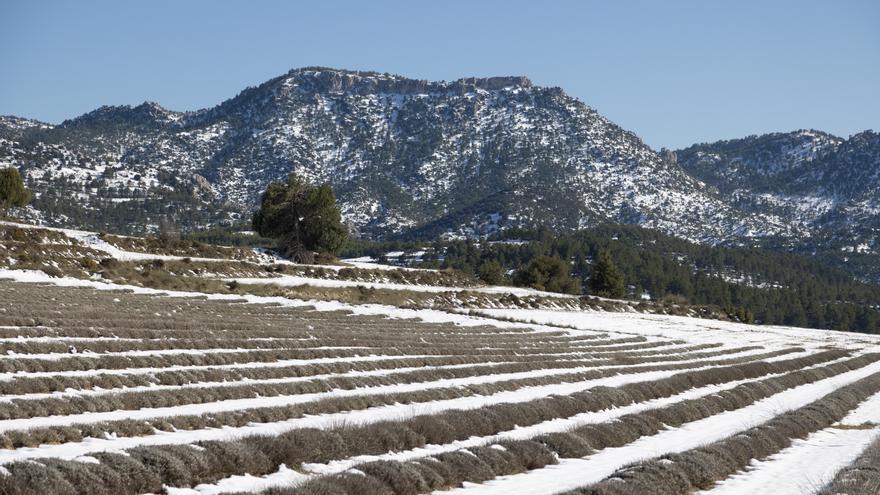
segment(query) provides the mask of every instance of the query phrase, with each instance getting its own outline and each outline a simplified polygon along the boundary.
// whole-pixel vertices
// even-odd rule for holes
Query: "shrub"
[[[377,479],[391,488],[396,495],[416,495],[430,489],[423,479],[418,469],[404,463],[389,461],[378,461],[364,464],[357,466],[358,470]]]
[[[573,294],[579,294],[581,290],[580,281],[571,276],[571,267],[567,262],[557,257],[539,256],[530,261],[527,265],[516,272],[514,278],[515,285],[524,286],[546,291]]]
[[[72,461],[66,461],[55,459],[49,459],[41,461],[46,466],[59,472],[64,478],[68,482],[77,489],[79,495],[116,495],[125,492],[125,481],[120,473],[101,463],[96,463]]]
[[[0,493],[6,493],[20,495],[78,495],[76,488],[64,478],[61,472],[37,462],[29,461],[21,461],[4,466],[10,474],[0,477]]]
[[[142,446],[128,451],[132,458],[138,461],[160,477],[162,483],[173,486],[187,486],[193,477],[189,466],[179,457],[173,453],[161,448],[149,446]]]
[[[505,275],[503,268],[499,262],[495,260],[489,260],[481,265],[479,268],[478,273],[480,280],[489,285],[500,285],[504,280]]]

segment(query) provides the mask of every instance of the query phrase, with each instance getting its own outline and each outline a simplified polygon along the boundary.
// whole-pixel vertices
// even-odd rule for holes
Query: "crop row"
[[[157,473],[163,483],[183,486],[212,481],[233,474],[266,474],[282,463],[292,466],[305,462],[324,462],[363,453],[378,453],[415,447],[431,443],[445,443],[470,436],[490,434],[559,417],[566,417],[586,411],[606,409],[671,394],[703,384],[716,383],[779,372],[842,357],[838,350],[821,354],[772,363],[757,362],[734,366],[682,373],[658,380],[628,384],[620,387],[596,387],[566,396],[552,396],[522,403],[501,403],[473,410],[454,410],[439,414],[420,416],[396,422],[382,422],[367,426],[325,430],[296,429],[276,436],[254,437],[216,443],[223,446],[214,448],[249,452],[251,462],[235,465],[233,470],[222,470],[216,463],[210,470],[211,476],[202,471],[185,480],[167,473]],[[330,399],[312,414],[338,410],[349,410],[353,404],[343,404],[337,399]],[[177,455],[182,447],[154,447],[153,450],[167,450],[166,457]],[[407,399],[398,395],[385,398],[385,403],[395,403]],[[854,366],[871,358],[861,357],[849,363]],[[271,462],[259,462],[263,469],[257,469],[253,464],[264,458]],[[444,394],[457,395],[453,389]],[[210,443],[200,443],[202,449],[207,447]]]
[[[71,345],[77,348],[77,352],[104,354],[147,353],[151,351],[211,351],[217,349],[257,350],[284,349],[319,350],[326,348],[386,349],[390,348],[399,349],[416,348],[430,352],[444,352],[448,348],[467,345],[476,350],[516,350],[522,353],[531,351],[550,352],[621,352],[633,350],[646,350],[684,344],[679,341],[660,341],[632,344],[622,344],[618,339],[586,346],[565,344],[554,345],[542,342],[517,344],[513,342],[496,342],[483,339],[476,341],[461,340],[439,341],[427,341],[416,343],[401,342],[389,343],[371,341],[369,346],[364,341],[353,347],[350,342],[326,339],[321,341],[285,339],[236,339],[224,340],[153,340],[149,341],[113,340],[103,340],[77,343],[60,341],[50,342],[37,341],[29,342],[0,342],[0,360],[9,358],[34,359],[30,354],[38,355],[59,354],[58,358],[71,357]],[[700,348],[717,346],[721,344],[700,344]]]
[[[405,385],[417,385],[426,391],[447,380],[444,376],[447,372],[439,370],[428,370],[424,373],[371,376],[343,376],[303,381],[283,381],[277,380],[266,383],[254,383],[246,381],[199,388],[185,388],[124,392],[102,395],[55,397],[36,399],[16,399],[6,402],[0,402],[0,421],[15,419],[133,410],[149,408],[166,408],[252,398],[263,398],[289,396],[291,400],[303,399],[298,395],[358,390],[372,394],[372,390]],[[451,379],[465,387],[490,387],[494,385],[508,390],[519,387],[552,383],[592,380],[620,374],[629,374],[681,367],[688,368],[713,365],[714,361],[698,361],[693,363],[633,366],[593,368],[575,366],[570,369],[556,368],[545,369],[536,375],[536,370],[508,374],[472,375]]]
[[[358,392],[344,396],[326,394],[322,396],[266,398],[251,400],[254,404],[243,410],[241,404],[216,403],[208,406],[216,409],[210,412],[186,414],[172,407],[165,412],[154,410],[137,414],[140,419],[132,419],[135,413],[120,415],[117,411],[108,415],[112,418],[124,416],[130,419],[111,419],[102,421],[98,416],[87,414],[81,418],[73,417],[51,418],[51,427],[37,427],[45,420],[11,420],[20,424],[17,430],[13,424],[6,423],[7,430],[0,438],[0,445],[9,448],[29,447],[49,443],[53,444],[80,441],[83,437],[103,438],[109,435],[124,437],[151,435],[158,431],[171,431],[227,427],[242,427],[255,424],[269,424],[286,421],[306,415],[331,414],[359,411],[367,412],[367,408],[395,405],[429,405],[435,408],[444,407],[442,401],[459,402],[463,399],[479,399],[484,403],[511,402],[509,398],[501,398],[502,393],[528,390],[531,396],[540,397],[558,391],[558,384],[551,379],[527,381],[533,385],[522,388],[523,380],[498,383],[407,391],[373,390],[369,396]],[[637,374],[614,376],[610,380],[621,382],[649,381],[653,377]],[[575,391],[596,386],[575,382],[565,385]],[[750,358],[731,359],[717,363],[727,365],[746,362],[761,356]],[[687,368],[679,365],[665,367],[673,370]],[[280,402],[280,405],[260,405],[268,402]],[[820,361],[830,356],[818,356]],[[647,372],[654,375],[666,372]]]
[[[750,383],[744,383],[733,388],[699,398],[677,402],[665,407],[624,415],[609,422],[585,425],[565,431],[542,434],[526,440],[508,440],[505,445],[538,443],[553,454],[554,458],[583,457],[605,448],[623,446],[641,437],[655,434],[664,429],[678,426],[723,412],[740,408],[790,388],[824,379],[865,365],[877,360],[880,356],[864,356],[822,367],[796,371]],[[479,412],[475,411],[464,412],[455,411],[441,415],[423,418],[418,431],[421,435],[429,424],[432,432],[442,431],[450,429],[437,427],[435,422],[444,420],[450,425],[467,425],[468,421],[455,415]],[[476,436],[490,436],[499,433],[487,429],[478,433],[466,432],[471,436],[463,436],[427,439],[428,444],[441,444]],[[325,489],[344,477],[331,476],[316,478],[316,486]],[[374,451],[360,452],[345,452],[351,456],[361,454],[380,454],[377,447]],[[513,474],[521,470],[517,468],[511,471],[495,471],[493,476]],[[367,435],[381,435],[381,430],[376,431],[377,425],[372,425],[366,430],[373,430]],[[361,437],[347,430],[342,437],[346,439]],[[620,388],[641,388],[645,383],[626,385]],[[450,485],[432,486],[432,489],[456,487],[456,482]],[[505,415],[519,416],[518,411],[505,410]],[[472,482],[481,482],[491,478],[481,477],[477,479],[466,479]],[[398,452],[405,449],[395,444],[391,450]],[[303,493],[312,493],[312,489],[307,486]],[[479,417],[469,419],[479,424]],[[407,463],[395,463],[403,467]],[[484,409],[479,413],[488,414]],[[671,379],[682,379],[678,376]],[[516,423],[520,427],[525,425]]]
[[[880,438],[878,438],[852,463],[840,471],[830,483],[820,491],[818,495],[875,495],[880,493]]]
[[[89,390],[99,388],[105,391],[120,391],[124,388],[154,386],[176,386],[209,382],[232,382],[244,380],[269,380],[293,377],[387,371],[392,374],[397,368],[440,367],[459,367],[463,369],[454,376],[466,376],[470,369],[475,375],[484,372],[515,372],[548,367],[607,366],[632,365],[665,361],[684,361],[726,355],[730,353],[754,350],[751,346],[745,348],[681,354],[632,357],[607,357],[600,359],[561,356],[557,358],[538,359],[533,356],[509,356],[487,357],[459,356],[375,356],[368,360],[347,359],[343,358],[313,362],[303,362],[299,360],[257,361],[216,365],[175,366],[160,368],[133,368],[71,372],[24,373],[8,375],[8,379],[0,381],[0,394],[17,396],[75,390]],[[774,357],[803,351],[799,348],[789,348],[760,354],[765,357]]]
[[[686,494],[699,489],[708,489],[717,482],[746,467],[752,460],[764,458],[789,446],[794,439],[804,438],[811,433],[827,427],[842,419],[848,412],[868,397],[880,391],[880,373],[876,373],[839,389],[803,407],[783,413],[764,423],[717,442],[705,446],[636,463],[622,468],[604,480],[588,487],[566,492],[570,495],[608,495],[644,493],[648,490],[659,495]]]

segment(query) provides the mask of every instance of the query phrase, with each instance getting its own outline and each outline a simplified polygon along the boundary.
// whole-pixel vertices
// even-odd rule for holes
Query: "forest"
[[[583,291],[589,293],[595,261],[602,250],[609,253],[615,267],[623,275],[626,298],[676,298],[694,304],[716,305],[738,319],[760,323],[790,325],[874,333],[880,332],[880,287],[854,279],[851,275],[814,257],[750,247],[726,247],[695,244],[651,230],[629,225],[603,225],[569,234],[559,234],[546,230],[510,230],[481,242],[466,240],[445,241],[439,240],[427,244],[414,242],[373,242],[353,239],[341,253],[342,257],[369,256],[379,259],[387,252],[424,252],[416,266],[457,269],[479,277],[483,265],[493,262],[500,264],[505,275],[502,282],[514,285],[523,281],[517,272],[538,257],[551,257],[567,261],[571,268],[571,276],[579,281]]]

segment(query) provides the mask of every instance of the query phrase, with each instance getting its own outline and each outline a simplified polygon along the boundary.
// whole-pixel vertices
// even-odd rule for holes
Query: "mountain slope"
[[[852,274],[880,277],[880,263],[876,263],[880,222],[880,135],[869,131],[844,139],[817,131],[797,131],[698,145],[674,152],[655,152],[638,138],[558,88],[537,87],[524,77],[467,78],[451,82],[428,82],[386,74],[303,67],[246,90],[214,107],[193,112],[172,112],[154,103],[101,108],[56,126],[14,117],[0,117],[0,166],[19,166],[36,195],[34,215],[50,224],[137,233],[155,229],[161,217],[171,217],[186,230],[246,222],[267,183],[295,171],[317,181],[332,181],[346,220],[359,235],[372,238],[430,237],[488,234],[503,228],[545,226],[564,231],[609,222],[641,225],[696,242],[767,246],[828,254],[839,264],[849,263]]]
[[[571,229],[606,221],[641,224],[694,240],[715,242],[751,236],[798,235],[783,219],[764,215],[743,215],[671,161],[657,154],[640,140],[557,88],[536,87],[525,77],[472,78],[449,82],[427,82],[389,75],[307,67],[291,71],[209,109],[186,113],[170,112],[151,102],[134,107],[104,107],[55,127],[11,118],[0,122],[0,161],[20,167],[39,196],[36,204],[48,220],[118,230],[123,224],[135,231],[169,213],[189,227],[246,218],[266,184],[293,171],[334,183],[347,221],[365,236],[382,237],[420,233],[486,233],[502,226],[548,225],[555,228]]]
[[[861,278],[880,279],[876,256],[880,248],[880,134],[868,130],[844,139],[814,130],[803,130],[790,133],[777,133],[706,144],[698,144],[676,152],[677,162],[693,176],[715,187],[743,212],[774,215],[786,219],[809,236],[777,239],[777,245],[810,253],[822,253]]]

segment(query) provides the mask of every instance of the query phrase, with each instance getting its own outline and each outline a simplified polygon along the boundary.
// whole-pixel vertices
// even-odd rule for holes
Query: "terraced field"
[[[691,318],[623,313],[487,309],[478,316],[367,305],[352,306],[269,297],[163,292],[74,279],[22,276],[9,269],[0,285],[0,494],[202,494],[256,492],[280,494],[555,493],[601,494],[878,493],[880,439],[880,343],[874,337],[788,328],[750,326]]]

